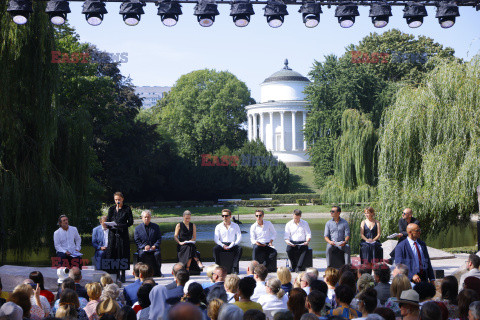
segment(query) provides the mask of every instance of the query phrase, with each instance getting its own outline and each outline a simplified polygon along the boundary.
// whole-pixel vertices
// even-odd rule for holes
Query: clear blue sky
[[[237,28],[229,15],[230,5],[224,4],[218,6],[220,13],[212,27],[206,28],[200,27],[193,13],[193,5],[183,5],[183,13],[176,26],[168,28],[163,25],[153,3],[148,3],[141,21],[137,26],[132,27],[125,25],[119,11],[120,3],[107,3],[108,13],[100,26],[94,27],[89,25],[81,12],[81,2],[70,2],[71,12],[68,17],[69,22],[76,30],[82,41],[94,44],[100,49],[111,53],[128,52],[128,62],[121,66],[122,75],[131,77],[135,86],[172,86],[181,75],[200,69],[228,70],[246,83],[256,101],[260,98],[260,84],[266,77],[282,68],[284,59],[288,58],[292,69],[306,75],[311,70],[314,60],[323,61],[325,55],[331,54],[342,55],[349,44],[358,42],[367,35],[373,32],[382,33],[393,28],[415,35],[425,35],[446,46],[454,48],[456,56],[469,60],[472,56],[480,51],[480,13],[471,7],[460,7],[460,14],[455,25],[449,29],[442,29],[435,17],[436,7],[427,7],[428,15],[420,28],[412,29],[407,26],[403,17],[402,7],[394,7],[387,27],[380,29],[374,28],[368,15],[368,7],[359,7],[360,14],[354,26],[348,29],[341,28],[334,16],[335,6],[330,9],[323,7],[320,23],[316,28],[310,29],[305,27],[298,12],[299,6],[288,6],[290,15],[286,16],[284,25],[276,29],[269,27],[263,14],[263,5],[254,5],[255,14],[246,28]]]

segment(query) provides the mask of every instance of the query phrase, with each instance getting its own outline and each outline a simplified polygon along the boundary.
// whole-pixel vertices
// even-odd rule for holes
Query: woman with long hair
[[[303,289],[297,288],[293,288],[289,294],[289,298],[287,304],[288,309],[292,312],[294,319],[295,320],[300,320],[300,319],[303,314],[308,313],[308,311],[305,306],[306,299],[307,295],[305,291]]]
[[[44,279],[43,274],[39,271],[34,271],[29,274],[29,278],[36,284],[39,284],[41,291],[40,290],[40,295],[46,297],[51,306],[55,302],[55,298],[54,294],[50,291],[45,289],[44,284]]]
[[[397,302],[400,297],[402,292],[411,289],[411,285],[410,281],[407,276],[403,275],[404,274],[399,274],[393,278],[392,283],[390,289],[391,297],[387,299],[386,304],[385,302],[385,307],[390,309],[394,312],[396,317],[400,317],[401,315],[400,308],[398,302]]]
[[[86,284],[85,288],[89,297],[89,301],[85,307],[84,310],[86,313],[89,320],[96,320],[98,319],[98,315],[96,313],[96,309],[97,305],[101,302],[100,298],[102,293],[102,288],[99,282],[92,282],[94,283],[90,283]]]
[[[59,306],[55,313],[55,317],[59,318],[66,317],[70,319],[69,317],[78,318],[78,320],[89,320],[84,309],[80,307],[79,299],[77,293],[73,290],[67,288],[62,291],[60,298]]]

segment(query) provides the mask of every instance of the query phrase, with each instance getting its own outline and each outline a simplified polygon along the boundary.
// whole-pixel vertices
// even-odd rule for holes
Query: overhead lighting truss
[[[311,28],[315,27],[319,24],[323,6],[330,8],[335,5],[335,14],[341,27],[348,28],[354,25],[356,16],[359,16],[358,6],[370,7],[369,15],[375,28],[383,28],[388,24],[392,11],[392,6],[403,6],[404,17],[411,28],[416,28],[422,26],[424,17],[428,16],[426,7],[436,7],[436,17],[442,28],[451,28],[455,23],[456,17],[460,16],[459,7],[472,7],[480,12],[480,0],[427,0],[421,1],[401,0],[290,0],[152,0],[35,0],[34,2],[47,2],[46,11],[50,16],[51,22],[56,25],[61,25],[66,21],[68,12],[70,14],[69,2],[83,2],[83,12],[88,23],[94,26],[100,25],[107,11],[106,3],[121,3],[120,11],[126,24],[132,26],[137,25],[144,11],[143,6],[150,4],[158,5],[158,13],[163,24],[170,27],[176,25],[182,12],[181,4],[195,4],[194,14],[201,26],[206,27],[213,25],[215,18],[219,14],[218,5],[227,4],[231,5],[230,15],[235,25],[242,28],[249,24],[251,16],[255,14],[252,5],[257,4],[265,5],[264,12],[268,25],[274,28],[280,27],[284,22],[284,18],[288,13],[288,6],[300,6],[299,11],[302,15],[302,20],[306,27]],[[32,0],[8,0],[7,12],[11,15],[13,22],[20,25],[27,23],[30,15],[33,11]]]

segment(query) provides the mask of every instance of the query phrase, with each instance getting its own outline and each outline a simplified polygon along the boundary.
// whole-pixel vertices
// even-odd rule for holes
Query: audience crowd
[[[36,270],[10,293],[3,292],[0,279],[0,320],[40,320],[44,319],[87,320],[324,320],[328,319],[415,320],[480,320],[480,288],[470,278],[475,276],[480,264],[480,258],[472,253],[466,262],[468,275],[458,279],[454,276],[448,276],[436,282],[436,286],[431,282],[412,283],[408,277],[409,272],[407,265],[397,264],[392,271],[387,264],[379,263],[368,268],[345,265],[338,270],[329,266],[321,276],[316,268],[308,268],[297,276],[293,282],[289,268],[279,267],[276,276],[269,275],[265,266],[254,261],[249,264],[246,276],[241,278],[235,274],[228,274],[223,267],[216,265],[207,267],[208,282],[202,284],[192,280],[181,262],[171,268],[174,281],[166,285],[156,284],[152,277],[154,272],[149,266],[140,262],[133,266],[134,282],[121,289],[106,272],[98,282],[91,282],[83,286],[79,283],[82,277],[80,268],[69,269],[68,277],[61,281],[56,293],[45,289],[43,275]]]

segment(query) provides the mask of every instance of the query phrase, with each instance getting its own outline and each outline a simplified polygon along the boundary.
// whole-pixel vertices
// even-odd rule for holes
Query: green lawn
[[[221,210],[225,207],[213,207],[208,207],[179,208],[149,208],[152,212],[152,216],[157,217],[171,217],[182,216],[183,212],[188,209],[195,215],[199,216],[216,215],[221,213]],[[298,208],[304,212],[315,213],[322,213],[329,212],[332,206],[318,205],[309,205],[307,206],[277,206],[272,213],[284,214],[291,213],[293,210]],[[228,206],[227,208],[231,210],[233,214],[251,214],[253,215],[256,207],[240,207]],[[138,208],[133,208],[134,217],[139,219],[142,209]]]
[[[289,193],[319,193],[320,191],[315,185],[314,181],[314,177],[313,166],[303,166],[299,167],[289,167],[290,175],[290,188]]]

